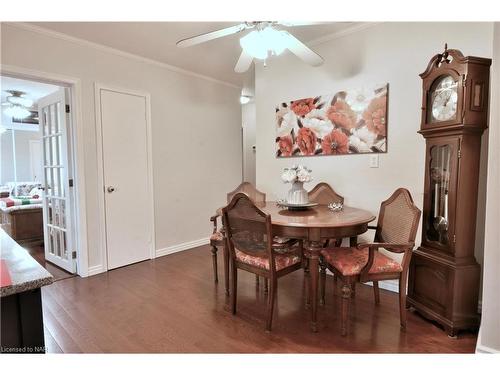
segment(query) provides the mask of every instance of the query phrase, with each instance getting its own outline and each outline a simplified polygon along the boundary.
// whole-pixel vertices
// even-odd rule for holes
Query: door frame
[[[73,146],[71,151],[74,183],[74,194],[75,206],[74,215],[75,225],[73,231],[75,249],[77,256],[76,262],[77,274],[83,277],[89,276],[88,257],[87,230],[85,172],[84,157],[85,159],[84,146],[84,138],[82,109],[82,87],[81,80],[77,78],[53,73],[30,69],[12,65],[0,64],[0,74],[5,76],[45,83],[47,83],[69,88],[70,92],[70,103],[71,109],[70,113],[71,141]]]
[[[145,97],[146,107],[146,119],[147,158],[148,194],[149,198],[147,199],[150,210],[151,232],[150,260],[156,258],[156,244],[155,240],[156,236],[155,223],[154,197],[152,157],[152,137],[151,114],[151,95],[147,92],[131,89],[95,82],[94,88],[95,96],[95,107],[97,143],[97,162],[98,182],[100,185],[98,188],[99,218],[100,222],[99,240],[101,257],[102,271],[108,271],[106,232],[105,192],[104,175],[103,144],[101,110],[101,100],[100,91],[104,90],[141,97]]]

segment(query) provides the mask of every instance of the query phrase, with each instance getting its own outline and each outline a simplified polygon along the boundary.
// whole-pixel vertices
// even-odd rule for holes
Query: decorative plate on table
[[[285,200],[281,200],[277,202],[278,206],[286,208],[291,211],[292,211],[306,210],[319,205],[317,203],[312,202],[306,203],[297,204],[293,203],[289,203]]]

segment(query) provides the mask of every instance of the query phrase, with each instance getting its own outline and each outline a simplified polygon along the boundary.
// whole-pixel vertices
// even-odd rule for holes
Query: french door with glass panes
[[[71,224],[71,210],[68,171],[69,167],[68,158],[68,145],[66,111],[66,89],[60,87],[58,91],[39,100],[38,107],[41,139],[42,137],[43,186],[44,190],[43,199],[44,243],[46,260],[70,272],[75,273],[75,262],[72,255],[73,251]]]

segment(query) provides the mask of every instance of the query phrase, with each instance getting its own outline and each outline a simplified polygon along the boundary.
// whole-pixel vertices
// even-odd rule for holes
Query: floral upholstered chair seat
[[[333,248],[321,250],[321,253],[325,260],[345,276],[351,276],[360,274],[362,270],[368,261],[368,248],[359,249],[355,247],[350,247],[348,248]],[[401,265],[396,261],[377,251],[376,251],[373,263],[369,273],[374,274],[398,272],[402,271]]]
[[[274,251],[279,252],[275,257],[276,271],[279,271],[294,264],[301,263],[301,255],[299,249],[284,249]],[[242,263],[248,264],[257,267],[268,270],[270,269],[269,258],[265,256],[259,255],[251,255],[235,248],[235,252],[236,260]]]

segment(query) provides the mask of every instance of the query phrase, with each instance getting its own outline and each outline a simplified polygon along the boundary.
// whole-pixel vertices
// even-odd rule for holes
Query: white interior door
[[[38,104],[40,131],[42,142],[42,161],[43,171],[42,175],[44,191],[43,200],[44,241],[45,259],[74,274],[76,267],[72,254],[71,207],[69,198],[68,157],[66,106],[66,89],[61,88],[56,92],[40,99]]]
[[[105,238],[108,270],[152,258],[153,233],[152,212],[149,174],[148,143],[148,105],[146,96],[139,95],[107,89],[98,88],[100,120],[102,135],[102,147],[105,229]]]

